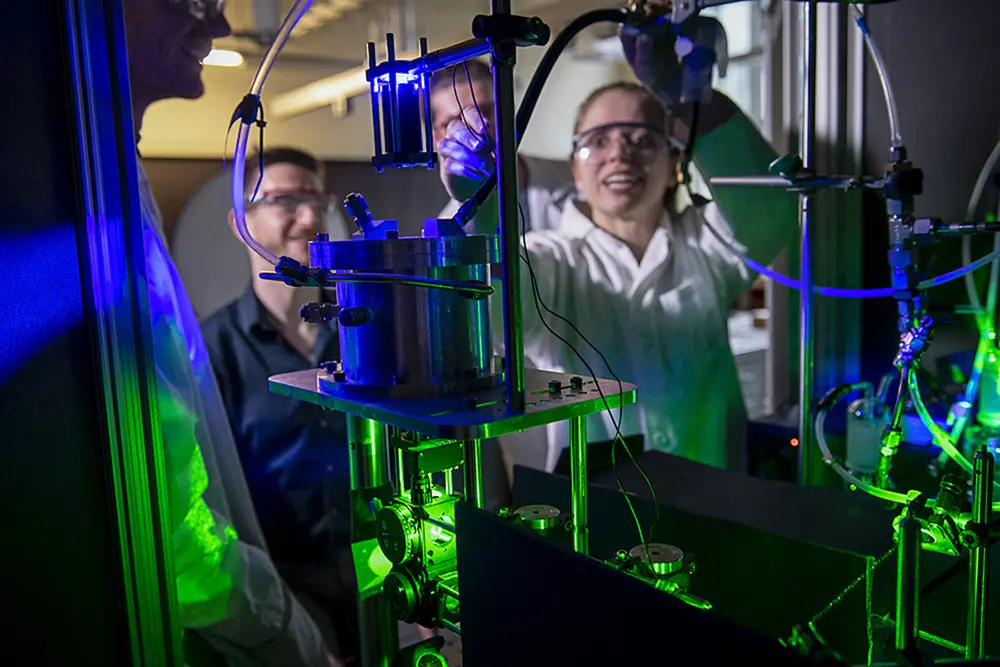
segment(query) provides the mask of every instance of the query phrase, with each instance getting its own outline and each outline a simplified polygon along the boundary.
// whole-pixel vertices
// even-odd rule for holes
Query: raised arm
[[[673,134],[687,144],[693,123],[697,117],[693,162],[705,179],[717,177],[766,175],[770,164],[778,155],[756,126],[736,104],[724,94],[708,87],[715,62],[726,55],[714,51],[725,48],[725,37],[721,24],[713,18],[695,17],[684,24],[681,34],[694,49],[683,63],[676,53],[677,36],[672,28],[637,31],[624,28],[621,36],[625,54],[635,74],[669,109],[673,118]],[[735,242],[741,252],[763,264],[768,264],[796,235],[798,227],[797,198],[781,189],[728,186],[710,187],[715,201],[705,210],[705,218],[719,233]],[[707,230],[702,242],[707,251],[717,254],[724,265],[734,269],[726,274],[744,284],[751,276],[745,268],[732,263],[733,257]],[[665,3],[650,0],[646,8],[652,12]]]
[[[701,105],[699,127],[693,158],[695,165],[706,180],[716,177],[767,175],[769,166],[778,154],[747,115],[723,93],[714,91],[711,103]],[[710,187],[714,202],[730,230],[718,230],[730,233],[752,259],[766,265],[773,261],[777,254],[796,238],[798,228],[797,197],[779,188],[734,186]],[[692,104],[677,107],[676,122],[680,136],[689,137],[688,119],[692,117]]]
[[[438,151],[442,160],[442,181],[451,196],[458,201],[464,201],[471,197],[495,166],[480,115],[469,109],[464,112],[465,120],[457,119],[448,124],[446,138],[439,142]],[[560,276],[567,259],[563,245],[551,233],[529,232],[523,236],[521,252],[520,281],[522,312],[522,324],[526,348],[530,347],[531,339],[544,329],[535,301],[535,290],[542,303],[552,308],[557,294]],[[495,234],[499,224],[497,194],[495,190],[480,209],[477,215],[465,228],[469,234]],[[500,266],[495,265],[492,272],[493,284],[496,291],[491,300],[492,321],[497,348],[503,344],[503,320]],[[522,231],[529,227],[523,217],[528,212],[518,210],[518,224]]]

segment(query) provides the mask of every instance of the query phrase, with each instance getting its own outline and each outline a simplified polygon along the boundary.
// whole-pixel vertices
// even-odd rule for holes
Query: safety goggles
[[[248,203],[248,210],[264,207],[274,207],[291,216],[296,214],[304,207],[311,209],[317,215],[323,217],[331,214],[334,203],[331,197],[323,193],[309,192],[262,192],[256,198]]]
[[[196,20],[205,21],[215,19],[223,15],[226,3],[226,0],[166,0],[170,5],[188,11]]]
[[[620,148],[623,154],[628,154],[634,162],[643,165],[653,162],[660,154],[668,149],[675,151],[683,148],[678,141],[667,136],[661,128],[639,123],[616,123],[598,126],[577,134],[573,138],[573,155],[578,164],[598,164],[608,159],[616,148]]]

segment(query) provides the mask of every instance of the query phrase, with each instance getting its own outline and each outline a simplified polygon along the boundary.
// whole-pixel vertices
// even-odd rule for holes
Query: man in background
[[[269,392],[268,378],[276,374],[317,368],[322,362],[340,359],[336,323],[305,324],[299,310],[308,303],[333,302],[336,298],[317,287],[294,288],[282,282],[262,279],[259,275],[274,268],[248,247],[252,279],[243,295],[202,322],[208,350],[263,532],[279,572],[320,625],[328,645],[344,659],[356,655],[358,636],[354,579],[350,556],[349,463],[344,414]],[[330,225],[336,209],[326,191],[321,165],[313,156],[291,148],[274,148],[246,159],[246,222],[252,237],[277,256],[288,256],[308,266],[308,244],[319,232],[342,238],[347,234],[339,217]],[[237,236],[234,213],[230,210],[229,224]]]
[[[329,654],[317,627],[281,579],[271,561],[252,506],[194,311],[162,236],[162,220],[140,162],[139,171],[143,239],[155,375],[155,394],[165,462],[165,501],[180,623],[188,631],[186,640],[202,637],[232,666],[321,667],[341,664]],[[173,98],[196,99],[204,95],[201,60],[210,52],[213,40],[228,35],[231,30],[223,15],[221,0],[125,0],[124,7],[135,135],[138,145],[144,114],[151,104]],[[196,652],[197,642],[185,641],[185,661],[194,666],[213,658]]]
[[[432,77],[430,103],[435,146],[447,137],[447,127],[453,120],[462,118],[463,109],[477,109],[487,124],[491,146],[495,138],[494,125],[494,102],[491,71],[488,65],[478,60],[471,61],[435,72]],[[519,200],[527,229],[540,230],[557,229],[560,223],[563,205],[575,192],[568,162],[529,157],[518,154],[518,169]],[[451,217],[461,204],[452,199],[438,217]]]
[[[481,114],[491,136],[483,138],[492,145],[495,138],[492,74],[489,66],[477,59],[436,72],[432,77],[430,103],[435,147],[446,138],[449,123],[470,113]],[[576,194],[568,161],[556,161],[530,157],[518,154],[518,196],[523,228],[527,230],[557,230],[561,223],[563,206]],[[546,469],[547,438],[545,427],[507,435],[499,439],[501,446],[484,448],[484,468],[494,465],[503,465],[508,483],[513,483],[513,466],[520,465],[541,469]],[[438,216],[444,218],[453,216],[461,204],[452,199]],[[468,191],[464,195],[471,197],[484,174],[470,174]],[[443,171],[445,163],[441,162],[441,183],[453,178]],[[498,463],[488,458],[502,453],[502,462]],[[495,205],[495,197],[490,200]]]

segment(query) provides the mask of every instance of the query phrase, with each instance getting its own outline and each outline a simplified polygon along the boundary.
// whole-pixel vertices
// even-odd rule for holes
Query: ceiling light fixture
[[[241,67],[244,63],[244,59],[242,55],[235,51],[228,50],[212,49],[208,55],[201,61],[204,65],[224,67]]]

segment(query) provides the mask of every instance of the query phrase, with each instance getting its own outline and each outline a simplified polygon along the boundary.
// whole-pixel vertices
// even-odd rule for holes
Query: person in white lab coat
[[[156,399],[165,463],[164,490],[180,623],[206,640],[231,666],[326,667],[340,664],[328,654],[319,631],[276,572],[259,527],[194,310],[167,249],[162,230],[162,220],[140,162],[139,178],[149,315],[152,325]],[[222,12],[222,0],[126,0],[124,9],[136,143],[149,105],[170,98],[196,99],[204,93],[200,62],[208,53],[214,40],[231,32]],[[185,661],[194,663],[189,643],[185,642]]]
[[[478,109],[477,117],[481,115],[493,137],[492,127],[495,117],[491,70],[489,65],[480,60],[472,60],[438,71],[432,75],[429,101],[433,127],[433,138],[435,146],[447,136],[447,128],[452,121],[461,117],[464,108],[471,106]],[[525,212],[527,229],[538,230],[556,229],[559,225],[562,207],[574,193],[569,164],[563,160],[551,160],[518,154],[518,169],[519,202]],[[438,215],[439,218],[451,218],[457,211],[460,203],[452,198]],[[442,181],[447,181],[448,173],[441,171]]]
[[[713,235],[713,229],[758,261],[767,265],[797,232],[796,198],[780,190],[741,188],[715,190],[712,202],[693,197],[678,182],[680,147],[686,143],[690,110],[674,102],[672,77],[681,72],[655,71],[635,60],[637,49],[626,49],[636,73],[654,88],[621,81],[596,90],[581,106],[574,129],[573,169],[576,186],[585,199],[567,204],[558,231],[526,233],[527,263],[522,261],[521,288],[526,361],[535,367],[583,375],[592,374],[569,347],[546,329],[534,300],[530,272],[534,272],[541,302],[576,325],[580,333],[550,315],[547,325],[579,351],[596,376],[611,377],[599,356],[585,342],[584,337],[606,356],[611,368],[622,380],[638,384],[638,403],[622,410],[621,435],[643,434],[646,448],[674,454],[719,467],[744,470],[746,415],[727,331],[728,307],[735,296],[749,287],[755,276]],[[752,123],[727,96],[716,91],[711,102],[702,106],[693,160],[704,177],[763,174],[777,154]],[[488,159],[473,112],[465,114],[472,128],[459,121],[449,125],[449,138],[439,144],[454,197],[468,198]],[[549,426],[545,468],[554,469],[568,441],[568,423]],[[607,412],[588,419],[589,442],[613,441],[616,431]],[[494,210],[485,206],[473,229],[487,232],[496,226]],[[502,322],[497,307],[493,325]]]

